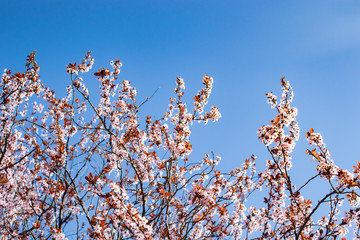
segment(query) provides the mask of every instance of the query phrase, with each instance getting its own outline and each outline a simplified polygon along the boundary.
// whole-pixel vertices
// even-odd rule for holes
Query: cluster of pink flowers
[[[360,216],[359,205],[360,163],[350,172],[335,165],[320,134],[311,129],[305,134],[309,144],[316,148],[306,150],[316,163],[317,174],[298,188],[291,179],[292,153],[300,131],[296,118],[298,110],[291,106],[294,94],[288,81],[281,79],[282,93],[279,99],[272,93],[266,94],[269,103],[276,112],[274,119],[259,129],[258,136],[268,150],[270,156],[263,171],[257,173],[255,156],[245,159],[239,167],[227,173],[218,170],[221,157],[206,153],[203,159],[192,160],[191,127],[195,122],[217,121],[221,116],[217,106],[205,110],[212,89],[213,79],[207,75],[202,79],[204,86],[194,97],[193,109],[189,110],[184,100],[185,82],[180,76],[176,80],[175,97],[170,99],[169,107],[162,118],[153,120],[151,116],[140,117],[141,106],[151,98],[139,104],[136,99],[137,92],[128,80],[119,81],[121,62],[117,60],[110,63],[110,69],[104,68],[98,70],[93,74],[99,82],[99,102],[95,105],[81,75],[91,70],[94,60],[88,51],[81,64],[72,63],[66,67],[70,80],[66,96],[60,99],[39,80],[39,71],[34,52],[28,56],[25,73],[13,73],[6,69],[1,77],[0,108],[0,233],[2,239],[216,239],[329,239],[347,235],[351,226],[359,239]],[[306,199],[302,193],[309,183],[316,180],[323,181],[329,184],[329,192],[320,199]],[[260,195],[263,203],[253,205],[251,199]]]

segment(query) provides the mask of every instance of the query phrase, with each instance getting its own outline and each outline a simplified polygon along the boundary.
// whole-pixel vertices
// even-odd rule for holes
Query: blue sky
[[[3,0],[0,8],[1,50],[0,67],[23,72],[26,55],[36,49],[42,81],[61,96],[70,82],[64,65],[82,59],[87,50],[91,50],[95,60],[94,69],[108,66],[110,60],[117,58],[123,61],[122,78],[130,80],[138,91],[140,100],[151,95],[156,88],[161,87],[150,103],[144,106],[145,114],[160,116],[166,109],[178,76],[184,78],[189,100],[201,86],[202,75],[208,74],[214,77],[214,86],[209,105],[218,105],[222,114],[220,121],[203,126],[194,126],[192,138],[195,158],[211,151],[223,157],[222,166],[225,170],[241,165],[242,160],[253,153],[259,157],[259,167],[269,157],[264,146],[257,139],[257,129],[264,124],[268,124],[275,114],[266,103],[265,93],[271,91],[280,94],[280,78],[285,75],[292,85],[295,93],[294,105],[299,109],[298,119],[301,130],[300,140],[294,154],[294,173],[299,184],[304,176],[310,176],[308,169],[315,167],[306,153],[305,132],[312,128],[322,133],[336,163],[341,167],[351,168],[359,159],[360,112],[359,108],[360,98],[360,2],[356,0],[342,1],[325,0],[321,1],[258,1],[254,0],[242,1],[187,0],[177,1],[91,1],[17,1]],[[84,81],[95,90],[97,82],[91,73]]]

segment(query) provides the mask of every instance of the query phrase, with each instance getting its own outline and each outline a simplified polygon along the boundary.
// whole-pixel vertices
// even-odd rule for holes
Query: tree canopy
[[[360,214],[359,210],[360,162],[355,163],[353,171],[339,168],[333,161],[321,135],[312,128],[305,133],[310,146],[306,151],[318,173],[299,186],[295,186],[291,178],[292,152],[299,137],[299,128],[296,120],[297,109],[291,105],[294,95],[290,84],[284,77],[280,80],[282,93],[279,98],[271,92],[266,94],[267,100],[275,114],[269,125],[260,126],[258,137],[268,151],[269,158],[263,171],[256,170],[256,155],[251,156],[230,172],[221,172],[221,158],[213,153],[206,154],[202,159],[191,159],[192,145],[190,139],[192,124],[218,121],[221,115],[217,106],[206,107],[212,90],[213,79],[206,74],[202,80],[203,86],[193,98],[190,106],[184,102],[185,84],[183,78],[177,77],[174,97],[170,98],[169,107],[159,120],[148,115],[142,123],[139,115],[145,102],[151,103],[151,98],[138,102],[136,90],[129,81],[119,79],[121,60],[111,61],[110,67],[92,71],[94,61],[89,51],[81,62],[69,64],[66,69],[70,80],[66,97],[58,98],[40,79],[34,51],[27,57],[25,73],[5,71],[0,79],[0,234],[6,239],[333,239],[346,236],[349,232],[359,238]],[[329,190],[321,199],[307,199],[301,193],[311,182],[327,181]],[[85,77],[98,79],[100,101],[96,104],[86,86]],[[264,196],[261,207],[252,204],[252,196],[260,190]]]

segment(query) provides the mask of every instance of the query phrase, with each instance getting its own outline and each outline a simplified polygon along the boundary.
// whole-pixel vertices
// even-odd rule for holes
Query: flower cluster
[[[185,82],[180,76],[176,80],[175,97],[171,98],[169,107],[162,118],[154,119],[151,115],[142,120],[141,108],[151,97],[138,104],[136,90],[128,80],[118,81],[122,63],[118,59],[110,62],[110,68],[99,69],[93,73],[99,84],[99,102],[95,103],[83,80],[83,74],[91,70],[94,60],[88,52],[80,64],[72,63],[66,67],[70,79],[65,98],[59,98],[39,80],[39,69],[33,52],[27,57],[26,73],[13,73],[6,69],[0,79],[0,234],[2,239],[166,239],[332,239],[347,235],[351,226],[359,239],[360,217],[359,205],[360,163],[355,166],[352,172],[338,167],[331,158],[321,135],[312,129],[305,135],[313,149],[306,150],[316,163],[317,174],[297,188],[291,178],[292,153],[300,131],[296,120],[297,109],[291,106],[294,95],[288,82],[281,78],[282,93],[279,99],[272,93],[266,94],[269,104],[277,112],[270,124],[262,126],[258,132],[259,140],[265,144],[270,156],[263,171],[257,173],[255,156],[245,159],[239,167],[229,172],[221,172],[218,168],[221,158],[212,154],[206,154],[200,161],[192,158],[191,127],[196,121],[206,124],[210,121],[216,122],[221,116],[217,105],[206,110],[214,79],[206,75],[203,80],[204,87],[194,97],[193,108],[189,110],[184,100]],[[320,199],[308,199],[301,193],[315,179],[329,184],[329,192]],[[255,204],[251,202],[252,197],[264,200]],[[323,215],[319,210],[329,210]]]

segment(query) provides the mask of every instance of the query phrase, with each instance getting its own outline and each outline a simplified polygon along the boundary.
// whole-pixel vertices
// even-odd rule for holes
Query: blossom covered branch
[[[221,116],[217,107],[213,106],[206,112],[207,105],[212,89],[213,79],[206,74],[202,80],[204,86],[194,97],[191,109],[184,101],[185,85],[183,78],[176,79],[175,97],[170,99],[169,106],[162,118],[157,119],[147,116],[145,121],[140,119],[141,104],[137,102],[135,89],[128,80],[119,81],[119,75],[122,64],[119,60],[111,61],[109,69],[103,68],[93,73],[99,84],[99,103],[94,102],[83,78],[92,68],[94,61],[89,51],[80,64],[72,63],[66,67],[70,81],[65,98],[59,98],[40,81],[39,71],[34,52],[28,56],[25,73],[13,73],[6,69],[1,77],[0,108],[0,235],[4,239],[229,239],[330,239],[346,235],[351,227],[359,238],[360,215],[359,206],[360,162],[355,166],[352,172],[339,168],[331,158],[320,134],[311,129],[305,135],[313,149],[306,150],[316,164],[317,174],[298,188],[291,179],[292,153],[300,132],[296,119],[297,109],[291,106],[293,94],[290,84],[283,78],[281,82],[283,92],[280,99],[270,92],[266,95],[272,108],[276,110],[276,115],[269,125],[263,126],[258,131],[260,141],[264,143],[269,153],[265,171],[257,172],[255,167],[256,159],[254,155],[244,161],[239,167],[228,173],[220,171],[220,158],[211,153],[198,160],[191,159],[192,145],[190,139],[192,123],[205,123],[217,121]],[[319,199],[306,199],[301,193],[311,181],[326,181],[329,185],[329,192]],[[262,206],[252,205],[251,199],[261,190],[266,193]],[[341,204],[346,200],[350,205]]]

